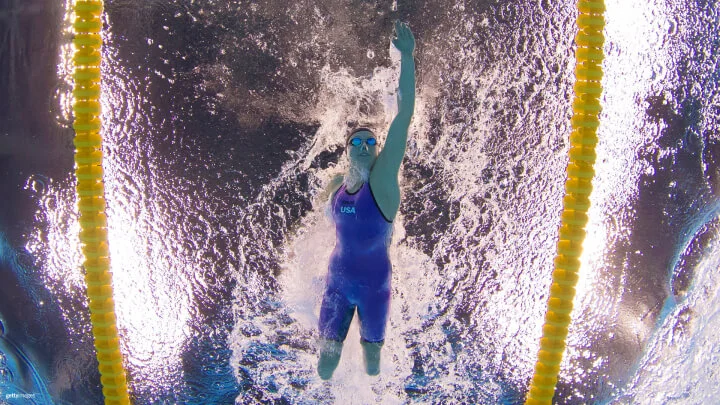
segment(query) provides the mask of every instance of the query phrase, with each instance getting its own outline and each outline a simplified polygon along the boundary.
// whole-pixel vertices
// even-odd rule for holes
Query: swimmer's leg
[[[373,376],[379,375],[380,371],[380,367],[381,349],[385,341],[373,342],[369,342],[362,338],[361,339],[361,345],[363,348],[365,368],[368,375]]]
[[[344,341],[347,335],[353,315],[356,307],[350,303],[345,295],[336,289],[328,288],[325,293],[321,308],[319,323],[319,330],[321,339],[320,344],[320,357],[318,365],[318,373],[323,380],[330,379],[339,362]]]
[[[368,293],[358,306],[358,313],[361,329],[361,345],[363,348],[366,371],[368,375],[374,376],[380,374],[380,354],[384,341],[385,328],[387,321],[391,294],[389,288],[384,288],[379,291]]]
[[[320,345],[320,356],[317,371],[322,380],[329,380],[332,376],[339,363],[342,351],[343,343],[338,341],[322,339]]]

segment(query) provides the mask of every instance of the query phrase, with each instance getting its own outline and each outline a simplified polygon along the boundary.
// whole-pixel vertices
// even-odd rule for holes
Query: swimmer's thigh
[[[348,300],[346,296],[336,289],[328,288],[324,295],[320,313],[319,324],[319,331],[321,338],[325,339],[343,342],[346,338],[355,308]]]
[[[362,298],[358,304],[358,313],[360,324],[361,336],[365,341],[372,342],[379,342],[384,340],[386,324],[387,322],[390,302],[391,292],[389,288],[384,288],[379,290],[368,292]]]

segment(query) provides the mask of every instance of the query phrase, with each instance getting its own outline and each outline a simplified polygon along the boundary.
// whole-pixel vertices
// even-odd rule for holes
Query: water
[[[119,325],[134,403],[521,403],[526,391],[536,354],[552,266],[563,189],[572,94],[574,3],[526,2],[248,2],[115,0],[107,2],[104,94],[109,232]],[[557,396],[559,404],[712,403],[718,394],[717,273],[720,250],[717,192],[720,112],[719,27],[718,1],[608,2],[603,113],[591,215],[575,312]],[[70,122],[68,5],[6,0],[0,4],[0,79],[5,97],[0,97],[0,233],[1,403],[100,403],[101,395],[89,326],[77,232]],[[386,128],[394,114],[399,57],[389,44],[393,19],[408,21],[417,39],[418,99],[401,180],[403,199],[393,239],[393,303],[380,378],[364,375],[356,325],[352,326],[335,379],[326,383],[317,378],[317,315],[334,233],[317,196],[324,184],[345,166],[343,133],[350,119]]]

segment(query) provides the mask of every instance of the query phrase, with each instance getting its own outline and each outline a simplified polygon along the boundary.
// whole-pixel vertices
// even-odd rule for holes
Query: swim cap
[[[358,133],[359,132],[365,131],[369,132],[374,135],[374,133],[370,128],[366,127],[357,127],[350,132],[346,138],[346,141],[345,145],[348,145],[354,134]]]

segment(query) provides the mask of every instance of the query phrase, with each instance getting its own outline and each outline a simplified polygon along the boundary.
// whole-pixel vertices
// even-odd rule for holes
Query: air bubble
[[[5,368],[0,368],[0,383],[2,383],[5,385],[7,385],[13,382],[13,375],[11,371],[9,369]]]

